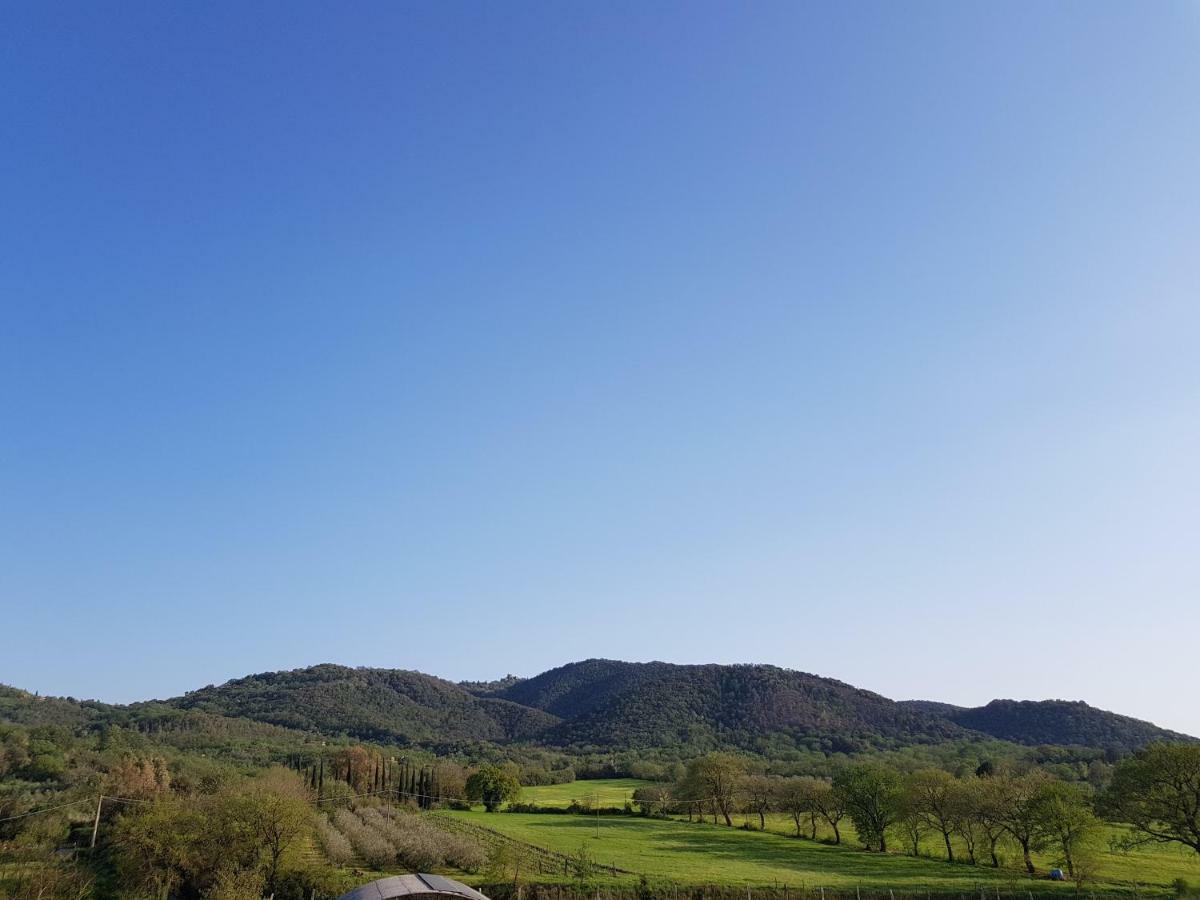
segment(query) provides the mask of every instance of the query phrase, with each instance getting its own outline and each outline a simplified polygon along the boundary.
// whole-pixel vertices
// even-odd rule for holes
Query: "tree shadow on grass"
[[[639,871],[653,856],[684,855],[764,868],[761,878],[763,883],[789,876],[818,884],[823,876],[830,878],[830,884],[859,882],[950,889],[970,888],[976,881],[1005,885],[1026,880],[1019,872],[892,854],[873,853],[845,845],[838,846],[796,839],[769,832],[748,831],[706,824],[656,819],[592,819],[581,817],[553,817],[556,821],[523,823],[539,831],[554,828],[559,839],[565,830],[573,836],[567,840],[582,843],[599,832],[602,842],[606,831],[617,842],[635,842],[639,845],[631,850],[632,858],[615,858],[614,864]],[[750,872],[741,881],[758,880]]]

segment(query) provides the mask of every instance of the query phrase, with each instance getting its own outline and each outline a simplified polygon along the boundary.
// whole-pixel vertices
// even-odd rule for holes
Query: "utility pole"
[[[96,844],[101,811],[103,795],[99,795],[95,815],[93,829],[91,837],[90,847],[94,848]]]

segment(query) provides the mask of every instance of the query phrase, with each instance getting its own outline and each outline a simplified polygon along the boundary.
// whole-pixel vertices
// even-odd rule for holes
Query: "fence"
[[[447,830],[472,837],[490,847],[507,847],[512,849],[530,862],[538,874],[571,877],[586,877],[596,874],[616,876],[632,876],[638,874],[625,869],[575,857],[518,840],[482,825],[435,813],[428,816],[428,820]]]
[[[1133,890],[1128,893],[1097,893],[1060,884],[980,884],[970,891],[952,890],[933,886],[926,888],[908,886],[901,888],[768,885],[763,886],[703,885],[643,881],[639,884],[628,886],[593,886],[562,884],[522,884],[504,883],[479,885],[478,889],[492,900],[1042,900],[1072,898],[1083,900],[1130,900],[1137,897],[1147,898],[1172,896],[1164,891],[1156,894]]]

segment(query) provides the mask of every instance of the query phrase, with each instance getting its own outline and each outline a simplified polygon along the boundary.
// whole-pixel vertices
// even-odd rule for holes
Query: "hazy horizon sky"
[[[120,701],[168,696],[244,674],[328,662],[416,669],[456,680],[529,674],[584,657],[770,663],[830,676],[891,696],[977,705],[996,697],[1076,699],[1200,735],[1194,692],[1200,609],[1200,3],[701,3],[6,4],[0,21],[0,681],[36,691]]]

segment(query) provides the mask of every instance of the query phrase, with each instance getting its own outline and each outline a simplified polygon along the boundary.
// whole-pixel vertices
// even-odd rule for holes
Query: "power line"
[[[25,813],[0,818],[0,822],[10,821],[53,811],[85,803],[90,803],[90,797],[37,810],[29,811]]]

